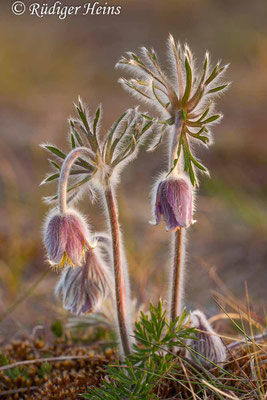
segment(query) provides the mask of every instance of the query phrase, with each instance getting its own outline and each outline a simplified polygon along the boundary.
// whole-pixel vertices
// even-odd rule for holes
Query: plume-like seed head
[[[162,216],[165,221],[167,231],[173,230],[179,227],[189,227],[192,223],[193,198],[192,191],[192,185],[188,182],[186,178],[175,178],[171,177],[160,182],[157,189],[155,209],[155,213],[156,225],[160,222]]]
[[[223,363],[226,358],[226,354],[224,345],[221,339],[215,332],[212,328],[207,320],[206,316],[199,310],[195,310],[191,315],[191,319],[190,323],[192,327],[194,327],[200,331],[197,334],[197,340],[189,339],[186,344],[193,350],[186,350],[186,356],[191,359],[197,359],[204,364],[209,365],[213,363]]]
[[[63,307],[71,312],[72,314],[79,315],[91,313],[99,310],[103,301],[110,291],[111,287],[111,278],[109,272],[94,250],[87,250],[86,259],[82,267],[74,269],[70,267],[67,268],[63,271],[56,288],[56,295],[62,297]]]
[[[49,213],[44,230],[44,242],[46,249],[48,259],[52,265],[61,267],[68,266],[80,266],[84,259],[85,249],[91,247],[88,241],[88,231],[86,223],[83,217],[75,210],[69,210],[66,214],[62,215],[56,212]]]

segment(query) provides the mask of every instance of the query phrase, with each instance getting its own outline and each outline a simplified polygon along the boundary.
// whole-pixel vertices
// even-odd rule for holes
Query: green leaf
[[[156,91],[156,89],[154,81],[152,79],[152,90],[155,97],[159,104],[165,109],[165,105],[161,100],[157,94]]]
[[[118,126],[123,119],[127,114],[128,113],[127,111],[123,113],[113,125],[108,134],[106,139],[104,147],[106,148],[105,155],[105,161],[107,162],[109,158],[110,161],[110,149],[112,144],[112,140],[115,132]]]
[[[74,136],[75,135],[71,134],[71,146],[73,150],[76,146]]]
[[[66,155],[60,150],[56,147],[51,145],[45,145],[41,146],[43,147],[52,153],[61,158],[64,159],[66,158]]]
[[[65,159],[66,157],[66,155],[60,150],[56,147],[51,145],[42,145],[42,147],[46,149],[55,155],[62,159]],[[78,161],[75,162],[75,165],[78,165],[90,171],[92,168],[92,167],[88,162],[84,160],[79,158]]]
[[[202,141],[204,144],[208,144],[210,141],[210,139],[208,137],[204,136],[198,136],[198,139]]]
[[[218,92],[225,89],[228,85],[229,84],[224,84],[226,85],[222,85],[214,88],[208,91],[208,95],[209,94],[213,93]]]
[[[99,106],[96,112],[94,121],[93,126],[93,132],[96,136],[97,125],[99,120],[100,114],[100,108]]]
[[[141,116],[151,121],[153,121],[153,118],[149,116],[146,114],[141,113]]]
[[[85,178],[78,182],[72,185],[67,188],[67,193],[69,193],[77,189],[81,186],[90,181],[91,180],[93,175],[94,175],[95,171],[90,175],[91,176]],[[50,202],[55,201],[58,199],[58,195],[53,195],[55,196],[50,196],[45,198],[46,200]],[[72,198],[73,199],[75,197],[78,192],[78,190]]]
[[[83,122],[84,126],[87,131],[90,131],[89,125],[86,117],[85,110],[82,109],[82,105],[79,101],[79,106],[76,106],[76,109],[79,115],[82,122]]]
[[[131,53],[132,58],[138,63],[142,65],[144,65],[144,63],[139,59],[135,53]]]
[[[141,90],[131,82],[126,80],[127,79],[123,80],[124,84],[129,87],[129,88],[134,90],[141,95],[146,98],[150,100],[151,100],[151,97],[147,94]]]
[[[92,175],[83,179],[80,181],[71,186],[67,189],[67,192],[69,192],[78,188],[84,184],[91,180],[93,174],[94,176],[94,174],[93,172]]]
[[[186,173],[189,169],[189,165],[191,162],[189,157],[187,151],[183,145],[184,157],[184,170]]]
[[[111,140],[113,136],[113,135],[122,119],[126,116],[127,112],[127,111],[123,113],[114,124],[111,129],[108,135],[109,140]]]
[[[191,159],[194,164],[201,170],[203,171],[207,171],[206,167],[197,161],[192,155],[191,153]]]
[[[198,122],[202,121],[207,115],[209,113],[210,107],[208,107],[197,121]]]
[[[151,121],[147,123],[143,128],[141,132],[141,134],[143,134],[150,128],[153,123],[152,121]]]
[[[195,121],[187,120],[186,123],[187,126],[194,127],[202,127],[203,123],[204,122],[199,121]]]
[[[113,140],[112,144],[110,148],[109,154],[108,155],[108,159],[111,161],[115,150],[117,146],[120,141],[124,136],[127,131],[128,127],[128,123],[126,120],[125,126],[123,131],[120,135],[120,136]]]
[[[159,136],[159,138],[155,144],[147,149],[148,152],[151,152],[155,150],[161,143],[163,139],[163,136],[165,131],[165,127],[163,126],[161,133]]]
[[[209,138],[205,136],[201,136],[201,133],[204,132],[208,133],[208,131],[206,127],[204,126],[196,133],[191,132],[187,127],[186,132],[192,137],[200,140],[205,144],[209,142]]]
[[[183,136],[182,141],[184,157],[184,161],[185,165],[184,164],[184,169],[186,172],[188,171],[191,182],[193,186],[195,186],[196,180],[196,179],[193,167],[191,161],[193,161],[191,157],[192,155],[189,148],[189,145],[185,136]]]
[[[180,135],[179,143],[177,151],[177,157],[174,161],[173,166],[168,173],[167,175],[168,177],[175,168],[179,160],[181,152],[183,138],[183,134],[181,131],[181,137]]]
[[[204,124],[207,124],[213,122],[217,120],[222,116],[220,115],[215,115],[213,116],[212,116],[207,119],[201,122]]]
[[[168,173],[167,175],[168,177],[175,168],[177,164],[178,160],[178,158],[176,158],[175,160],[174,158],[173,166]]]
[[[182,103],[184,106],[187,102],[189,98],[191,92],[192,82],[192,71],[188,60],[186,56],[185,58],[185,62],[186,76],[186,86],[184,94],[182,99]]]
[[[204,81],[207,69],[208,63],[208,53],[206,52],[204,61],[203,65],[203,69],[202,82]]]
[[[57,163],[52,160],[49,159],[49,163],[55,168],[59,170],[62,168],[57,164]]]
[[[185,121],[187,120],[187,113],[185,109],[182,109],[181,112],[182,119]]]
[[[157,60],[157,56],[154,50],[152,48],[151,53],[152,57],[155,62],[159,61]]]
[[[205,144],[208,144],[210,140],[208,137],[199,135],[200,134],[195,134],[189,131],[187,131],[190,136],[201,141]]]
[[[188,110],[192,111],[197,105],[201,99],[204,93],[203,85],[204,79],[205,81],[207,71],[208,63],[208,54],[206,53],[203,65],[203,72],[197,88],[188,105]]]
[[[52,332],[56,337],[61,338],[63,334],[63,326],[61,322],[62,321],[57,320],[51,324],[51,328],[50,326]]]
[[[58,178],[59,178],[60,174],[58,173],[54,173],[56,174],[53,174],[45,178],[41,183],[42,186],[44,184],[50,182]]]
[[[214,80],[217,75],[218,70],[219,66],[218,64],[217,64],[212,71],[210,75],[207,80],[206,80],[204,84],[206,85],[204,86],[206,86]]]
[[[79,134],[75,129],[76,128],[72,128],[73,133],[79,145],[79,146],[83,147],[84,145],[84,144]]]
[[[191,162],[189,164],[189,174],[192,185],[195,186],[196,182],[196,180],[193,168]]]

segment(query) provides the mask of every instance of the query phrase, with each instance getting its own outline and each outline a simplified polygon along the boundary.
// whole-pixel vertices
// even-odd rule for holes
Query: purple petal
[[[94,312],[99,306],[110,290],[111,286],[111,279],[107,270],[101,259],[97,257],[96,253],[92,250],[87,251],[85,263],[80,267],[75,268],[69,267],[62,273],[60,280],[56,288],[56,294],[62,296],[63,304],[64,308],[71,311],[72,314],[80,315]]]
[[[56,264],[59,264],[63,256],[66,247],[67,239],[67,222],[65,217],[58,215],[54,215],[48,224],[45,234],[44,241],[48,256],[49,260]]]
[[[192,189],[186,181],[186,180],[181,178],[179,179],[170,179],[162,181],[158,186],[155,209],[155,214],[157,223],[159,223],[162,215],[166,223],[167,230],[172,230],[178,227],[188,227],[192,222]]]
[[[192,220],[192,192],[191,188],[187,182],[183,179],[179,179],[172,184],[173,194],[172,201],[173,199],[172,205],[173,211],[176,219],[179,226],[183,227],[187,227],[191,224]]]
[[[75,215],[71,214],[67,215],[68,233],[66,247],[66,251],[67,255],[73,263],[74,265],[79,266],[82,260],[84,251],[84,246],[86,242],[86,237],[85,235],[86,229],[85,225],[81,219]]]

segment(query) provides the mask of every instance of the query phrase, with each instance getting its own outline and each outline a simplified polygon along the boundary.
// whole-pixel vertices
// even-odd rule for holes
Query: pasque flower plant
[[[166,132],[168,138],[169,148],[167,161],[168,169],[156,183],[153,192],[153,207],[157,224],[162,216],[165,219],[167,230],[172,232],[172,261],[170,273],[169,298],[169,315],[172,321],[181,313],[184,307],[183,298],[185,250],[185,238],[184,229],[189,227],[193,221],[192,215],[194,202],[194,189],[198,184],[197,171],[208,174],[208,170],[196,157],[192,149],[197,144],[202,144],[207,147],[211,144],[211,136],[210,127],[221,119],[222,115],[214,112],[214,99],[217,94],[225,90],[229,84],[223,82],[222,77],[228,65],[222,66],[218,62],[215,67],[211,68],[208,52],[205,56],[201,74],[196,73],[193,56],[188,46],[182,46],[170,35],[168,41],[168,57],[171,69],[170,77],[168,77],[161,67],[155,51],[142,48],[140,57],[131,51],[117,63],[117,67],[133,74],[133,79],[120,78],[119,82],[134,96],[155,108],[158,113],[158,118],[145,117],[158,124],[158,134],[149,150],[152,150],[160,144]],[[183,177],[186,173],[188,178]]]
[[[127,264],[122,243],[118,219],[118,209],[114,193],[120,172],[125,165],[136,156],[144,135],[153,124],[145,119],[139,114],[137,109],[131,109],[124,112],[114,124],[106,136],[100,137],[99,124],[101,116],[101,106],[97,109],[94,120],[90,120],[89,114],[80,99],[76,107],[78,114],[78,119],[69,119],[72,150],[67,155],[54,146],[47,144],[41,146],[57,157],[57,162],[50,161],[53,167],[60,171],[48,176],[42,183],[47,183],[59,178],[58,189],[58,194],[45,200],[49,202],[58,202],[58,210],[49,213],[44,230],[44,240],[49,261],[54,265],[67,268],[62,274],[56,290],[57,294],[62,295],[64,307],[76,314],[83,314],[97,310],[109,290],[114,293],[118,329],[122,353],[123,357],[130,353],[133,339],[132,334],[130,308],[129,302],[130,293]],[[83,218],[78,212],[69,207],[67,203],[75,203],[86,186],[89,190],[92,198],[97,192],[102,197],[106,211],[106,217],[109,222],[109,234],[112,247],[113,277],[113,286],[110,271],[103,261],[100,253],[97,248],[97,244],[89,241],[89,231]],[[75,182],[68,187],[68,176],[76,176]]]
[[[211,142],[210,127],[221,119],[221,114],[214,113],[214,97],[228,86],[220,79],[227,67],[218,64],[211,69],[208,52],[206,53],[201,74],[195,72],[193,56],[187,44],[183,47],[170,36],[168,43],[168,57],[171,61],[172,76],[168,78],[161,68],[155,51],[144,48],[140,57],[131,52],[120,60],[117,66],[128,69],[135,77],[130,79],[120,78],[122,85],[138,98],[155,107],[158,113],[157,117],[152,117],[135,109],[128,110],[121,115],[106,135],[101,135],[99,127],[102,111],[100,106],[92,119],[81,99],[76,106],[78,118],[69,118],[71,151],[67,154],[53,145],[47,144],[41,145],[57,159],[49,160],[54,170],[42,183],[58,180],[58,191],[56,195],[46,198],[46,202],[55,206],[48,214],[44,227],[44,242],[49,262],[53,267],[62,269],[61,276],[55,292],[62,298],[64,308],[75,314],[80,315],[100,310],[102,302],[110,293],[113,297],[122,356],[127,358],[133,349],[133,330],[131,324],[130,289],[127,264],[122,241],[115,193],[120,173],[125,165],[135,157],[146,136],[153,130],[152,142],[148,150],[156,148],[167,135],[168,142],[167,170],[162,173],[154,185],[152,199],[153,224],[157,225],[163,219],[171,236],[172,246],[169,297],[169,319],[174,326],[181,316],[185,320],[183,294],[184,288],[185,232],[194,222],[195,189],[198,184],[197,172],[208,174],[208,170],[197,158],[193,149],[197,143],[207,147]],[[102,199],[105,209],[105,217],[108,222],[108,235],[105,234],[105,246],[111,247],[107,252],[112,254],[110,265],[104,259],[96,235],[92,234],[84,217],[73,207],[85,191],[89,194],[92,201]],[[199,329],[201,342],[197,344],[193,338],[189,344],[196,352],[212,362],[223,362],[225,357],[224,346],[210,326],[204,314],[199,311],[193,311],[191,318],[191,326]]]

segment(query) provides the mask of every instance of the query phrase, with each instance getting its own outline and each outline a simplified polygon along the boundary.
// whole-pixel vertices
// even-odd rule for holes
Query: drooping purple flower
[[[186,356],[193,360],[197,359],[202,363],[208,366],[213,363],[217,364],[225,361],[226,357],[225,347],[221,339],[215,332],[210,325],[205,315],[199,310],[195,310],[191,315],[190,325],[195,328],[199,330],[196,335],[197,339],[188,339],[186,344],[189,347],[186,351]]]
[[[55,291],[57,296],[62,296],[63,307],[67,310],[76,315],[81,315],[94,312],[100,309],[102,302],[110,291],[111,287],[111,279],[109,271],[101,259],[93,249],[87,251],[85,263],[79,268],[74,269],[69,267],[64,270],[58,283]]]
[[[88,240],[88,231],[86,223],[83,217],[75,210],[69,210],[66,214],[62,215],[58,213],[49,214],[48,218],[45,225],[44,234],[44,242],[46,249],[48,258],[51,264],[62,267],[66,265],[71,266],[80,266],[84,259],[85,249],[90,247]]]
[[[160,182],[157,189],[155,209],[156,225],[161,221],[161,216],[165,220],[167,231],[173,230],[179,227],[189,227],[192,223],[192,213],[193,205],[192,186],[185,178],[170,178]]]

